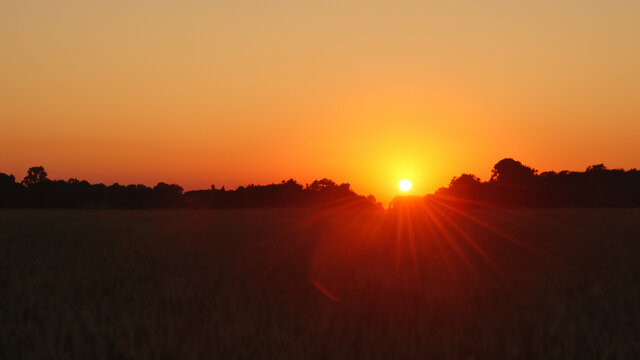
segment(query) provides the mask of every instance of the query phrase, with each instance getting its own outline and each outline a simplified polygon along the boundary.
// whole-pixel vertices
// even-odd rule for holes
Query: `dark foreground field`
[[[404,358],[505,359],[640,359],[640,209],[463,210],[433,204],[403,208],[395,212],[334,210],[125,211],[57,210],[0,210],[0,359],[163,359],[400,359]]]

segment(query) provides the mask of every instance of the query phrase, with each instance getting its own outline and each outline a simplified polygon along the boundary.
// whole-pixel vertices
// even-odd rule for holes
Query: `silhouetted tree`
[[[334,189],[338,186],[337,185],[334,181],[326,178],[322,178],[324,179],[312,181],[312,184],[308,185],[307,186],[308,189],[312,191],[317,192],[325,191]]]
[[[509,158],[505,158],[494,165],[492,170],[491,181],[507,184],[521,184],[531,179],[537,172],[537,170],[524,165],[520,162]]]
[[[39,166],[29,168],[27,174],[22,181],[22,185],[23,184],[28,187],[37,184],[47,181],[47,174],[43,166]]]
[[[5,173],[0,173],[0,188],[9,188],[13,187],[16,183],[15,181],[15,177],[13,175],[3,174]]]
[[[153,202],[154,207],[177,207],[181,205],[181,199],[183,192],[183,188],[178,185],[174,184],[167,184],[163,182],[159,182],[152,190],[152,194]]]
[[[472,187],[477,185],[480,184],[480,179],[476,176],[472,174],[462,174],[462,175],[458,177],[454,177],[451,181],[449,185],[450,188],[455,188],[459,187],[461,188],[468,187]]]
[[[4,208],[7,207],[22,207],[26,206],[25,192],[25,188],[21,184],[16,182],[14,176],[0,173],[0,207]]]
[[[585,172],[573,172],[565,170],[559,172],[547,171],[538,175],[536,170],[515,160],[508,158],[500,161],[493,167],[491,180],[487,182],[483,182],[471,175],[464,175],[453,179],[448,188],[440,188],[435,195],[442,198],[446,197],[469,201],[489,203],[493,205],[524,207],[522,206],[567,207],[602,206],[640,206],[640,173],[635,169],[627,171],[620,169],[609,169],[603,164],[599,164],[588,166]]]
[[[71,178],[67,181],[48,179],[43,166],[31,167],[22,182],[17,184],[14,176],[0,173],[0,207],[112,208],[135,209],[166,207],[222,208],[271,207],[347,206],[362,208],[382,208],[372,195],[366,197],[356,194],[347,183],[338,184],[329,178],[320,179],[304,186],[291,179],[272,184],[239,186],[235,190],[219,189],[212,185],[210,189],[184,192],[179,185],[161,182],[152,188],[141,184],[124,186],[117,183],[108,186]],[[546,207],[625,206],[640,206],[640,170],[609,169],[603,164],[590,165],[584,172],[564,171],[547,171],[542,173],[513,159],[508,158],[499,161],[493,168],[491,179],[483,183],[476,175],[466,174],[453,178],[448,187],[439,189],[433,196],[443,199],[476,205],[486,203],[496,206],[521,207],[542,206]]]
[[[605,165],[603,164],[594,164],[596,165],[591,165],[587,167],[586,171],[587,173],[601,171],[606,171],[607,169]]]

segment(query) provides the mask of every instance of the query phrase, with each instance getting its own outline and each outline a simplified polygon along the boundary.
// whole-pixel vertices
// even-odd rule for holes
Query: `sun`
[[[406,179],[403,179],[399,181],[398,186],[400,190],[404,192],[408,191],[412,188],[412,184],[410,180]]]

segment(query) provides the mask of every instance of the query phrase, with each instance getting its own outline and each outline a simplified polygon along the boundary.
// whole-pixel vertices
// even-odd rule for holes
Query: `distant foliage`
[[[630,207],[640,206],[640,170],[609,169],[603,164],[590,165],[584,172],[557,171],[540,172],[508,157],[498,162],[492,170],[492,175],[490,181],[482,182],[474,175],[464,174],[459,177],[454,177],[449,186],[436,191],[435,196],[444,199],[462,201],[470,205],[477,203],[492,204],[497,206],[516,207]]]
[[[115,183],[109,186],[102,184],[93,184],[73,178],[67,180],[49,180],[43,166],[37,166],[29,169],[22,182],[18,183],[13,175],[0,173],[0,208],[34,207],[39,208],[106,208],[129,209],[164,208],[230,208],[277,207],[341,206],[367,208],[382,208],[372,195],[365,197],[355,193],[348,183],[338,184],[328,178],[317,180],[304,186],[291,179],[282,182],[278,184],[241,186],[234,190],[227,190],[223,187],[217,190],[213,184],[210,189],[184,192],[183,188],[176,184],[159,183],[152,188],[145,185],[122,185]]]

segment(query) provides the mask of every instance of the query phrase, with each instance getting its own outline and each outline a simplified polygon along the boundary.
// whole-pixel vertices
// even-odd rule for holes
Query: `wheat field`
[[[346,209],[195,210],[118,211],[114,210],[0,210],[0,359],[526,359],[640,359],[640,209],[531,209],[527,210],[459,209],[436,205],[390,211],[358,211]]]

